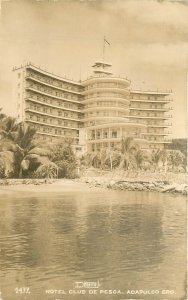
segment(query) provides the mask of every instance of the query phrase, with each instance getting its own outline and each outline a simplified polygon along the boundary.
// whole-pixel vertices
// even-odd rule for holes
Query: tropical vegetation
[[[118,170],[123,170],[128,171],[133,170],[137,171],[142,170],[148,170],[151,172],[166,171],[175,172],[184,172],[186,169],[186,160],[184,151],[174,149],[166,149],[142,150],[132,137],[128,137],[122,138],[119,148],[110,149],[104,148],[98,151],[86,154],[79,158],[74,153],[72,145],[72,140],[67,139],[54,144],[46,143],[38,138],[35,129],[22,122],[18,123],[16,119],[5,115],[0,108],[0,178],[74,178],[78,176],[78,169],[85,169],[92,168],[109,171]]]
[[[184,154],[178,150],[157,149],[149,150],[143,150],[137,145],[132,137],[126,137],[121,140],[120,147],[111,150],[107,149],[102,149],[99,151],[91,153],[88,153],[81,158],[81,164],[87,168],[93,167],[98,169],[105,170],[112,170],[119,169],[128,171],[130,170],[137,171],[142,170],[154,172],[164,171],[165,172],[169,171],[174,172],[185,172],[186,168],[186,162]]]
[[[77,161],[71,145],[72,141],[66,140],[63,142],[51,145],[45,143],[36,137],[36,130],[33,128],[22,122],[18,123],[15,118],[7,116],[0,112],[0,178],[46,178],[63,177],[72,178],[76,177],[76,171]]]

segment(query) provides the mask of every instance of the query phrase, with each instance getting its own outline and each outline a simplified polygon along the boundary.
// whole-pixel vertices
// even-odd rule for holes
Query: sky
[[[154,90],[172,90],[173,107],[172,116],[172,137],[177,138],[187,137],[187,77],[188,55],[188,1],[158,0],[23,0],[5,0],[1,2],[0,19],[0,105],[7,114],[13,115],[12,83],[13,84],[12,68],[30,62],[46,70],[70,79],[83,80],[90,76],[92,71],[91,65],[96,61],[102,59],[103,40],[104,35],[111,45],[105,45],[105,61],[112,63],[112,70],[115,75],[127,77],[131,80],[131,89]]]

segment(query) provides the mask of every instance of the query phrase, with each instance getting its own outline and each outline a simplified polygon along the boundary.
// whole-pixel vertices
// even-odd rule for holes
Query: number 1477
[[[30,294],[30,288],[28,287],[16,287],[15,289],[15,293],[18,294]]]

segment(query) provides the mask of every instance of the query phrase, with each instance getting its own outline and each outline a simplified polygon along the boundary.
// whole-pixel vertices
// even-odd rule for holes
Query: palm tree
[[[0,116],[0,130],[1,138],[5,138],[13,141],[17,130],[18,126],[17,122],[15,118],[11,117],[2,116],[1,118]]]
[[[48,163],[49,161],[50,151],[49,151],[42,147],[41,143],[35,139],[36,129],[33,128],[29,126],[24,123],[20,123],[18,126],[16,134],[14,138],[14,143],[16,144],[17,148],[15,154],[17,158],[17,167],[17,175],[19,175],[19,177],[22,177],[23,173],[27,173],[30,169],[30,171],[34,171],[42,164]]]
[[[167,157],[169,165],[173,168],[172,169],[176,171],[179,167],[182,168],[184,167],[184,159],[185,157],[181,151],[177,150],[171,150],[173,151],[169,151],[168,158]]]
[[[148,161],[148,157],[146,153],[143,150],[139,149],[135,152],[134,157],[134,161],[137,168],[140,169],[143,167],[144,167],[144,163]]]
[[[29,171],[35,171],[39,165],[49,162],[49,151],[42,149],[42,146],[36,141],[35,136],[36,130],[29,126],[24,123],[15,124],[13,120],[8,120],[5,127],[3,127],[3,137],[0,142],[0,159],[4,162],[5,170],[5,174],[7,177],[10,172],[14,173],[14,177],[21,177]],[[4,130],[8,128],[10,130]]]
[[[160,149],[156,149],[158,150],[153,150],[151,153],[151,162],[154,166],[154,170],[156,170],[158,168],[159,164],[160,160],[161,162],[162,153]]]
[[[135,143],[133,138],[131,137],[126,137],[128,138],[124,138],[121,140],[121,144],[120,153],[121,157],[120,161],[119,168],[125,168],[123,169],[127,170],[133,165],[134,159],[134,155],[137,150],[137,147]]]

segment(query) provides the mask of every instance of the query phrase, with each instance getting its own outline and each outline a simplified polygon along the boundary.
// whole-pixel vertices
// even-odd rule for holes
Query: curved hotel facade
[[[66,138],[72,138],[75,150],[83,152],[88,151],[96,151],[102,148],[113,148],[119,146],[121,141],[122,137],[130,136],[134,138],[135,142],[139,144],[141,148],[163,148],[165,143],[171,142],[164,138],[169,135],[167,128],[171,125],[166,121],[171,117],[166,113],[171,109],[167,106],[171,100],[166,98],[171,93],[161,92],[151,92],[135,91],[131,89],[130,82],[127,78],[115,77],[109,70],[110,64],[98,62],[93,65],[94,71],[93,76],[81,82],[76,82],[63,78],[42,70],[30,64],[20,68],[13,68],[16,77],[14,91],[14,99],[16,99],[17,116],[20,121],[24,121],[35,128],[36,128],[38,136],[45,140],[51,141]]]

